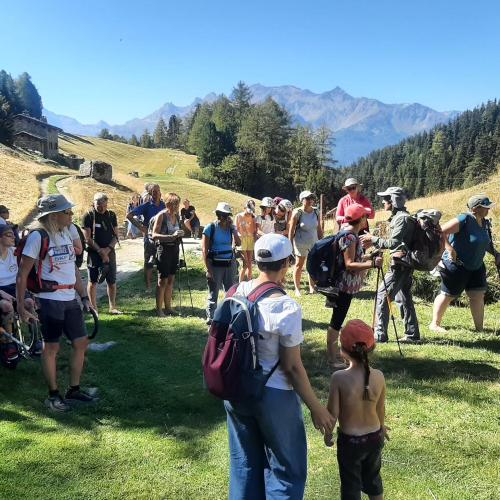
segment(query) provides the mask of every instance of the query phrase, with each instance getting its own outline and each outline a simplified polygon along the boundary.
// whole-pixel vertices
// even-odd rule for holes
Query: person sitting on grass
[[[198,234],[200,227],[200,221],[196,213],[195,207],[190,204],[190,200],[186,199],[183,202],[183,207],[181,210],[181,219],[186,227],[190,231],[192,239],[198,239]]]
[[[156,308],[158,317],[172,316],[176,316],[177,312],[172,309],[172,299],[175,276],[178,269],[179,261],[179,245],[184,233],[180,228],[179,209],[180,197],[175,193],[168,193],[165,200],[166,208],[155,216],[151,237],[157,246],[156,253],[156,258],[158,273],[158,283],[156,291]]]
[[[341,486],[341,499],[360,499],[363,491],[372,500],[383,500],[383,486],[380,473],[381,467],[381,454],[385,439],[389,440],[388,433],[389,429],[385,424],[385,380],[382,372],[369,366],[368,354],[375,348],[373,330],[363,321],[356,319],[348,322],[340,332],[341,353],[349,363],[349,368],[334,373],[331,378],[330,391],[327,408],[339,424],[337,440],[337,456]],[[333,447],[333,433],[327,432],[324,436],[325,446]]]

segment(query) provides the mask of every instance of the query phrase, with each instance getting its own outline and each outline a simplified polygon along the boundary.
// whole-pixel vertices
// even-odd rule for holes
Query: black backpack
[[[308,273],[317,285],[319,291],[322,292],[321,288],[333,287],[340,273],[345,269],[344,259],[341,256],[341,252],[339,246],[339,240],[343,237],[349,234],[355,234],[351,231],[345,230],[341,230],[337,234],[322,239],[316,242],[308,254],[306,268]]]
[[[82,266],[84,258],[84,253],[87,249],[87,247],[85,237],[81,228],[78,224],[73,223],[78,233],[80,240],[82,244],[82,253],[79,255],[75,255],[75,263],[78,269]]]

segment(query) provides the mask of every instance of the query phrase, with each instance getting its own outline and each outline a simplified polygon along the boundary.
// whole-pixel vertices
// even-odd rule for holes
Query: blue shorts
[[[486,275],[486,269],[484,263],[479,269],[472,271],[468,270],[462,265],[458,265],[454,262],[448,260],[443,262],[444,267],[440,267],[441,281],[441,292],[446,295],[455,297],[460,295],[464,291],[486,291],[487,286]]]
[[[16,283],[14,283],[4,286],[0,286],[0,290],[1,290],[9,294],[15,298],[16,298]],[[30,298],[30,294],[26,289],[25,295],[25,299]]]

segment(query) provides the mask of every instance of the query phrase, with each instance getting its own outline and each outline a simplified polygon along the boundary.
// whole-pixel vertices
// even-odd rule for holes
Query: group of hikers
[[[257,400],[225,400],[230,452],[230,499],[303,498],[307,472],[307,445],[300,400],[309,408],[314,426],[324,434],[325,444],[331,447],[333,429],[338,421],[337,453],[343,499],[360,498],[361,490],[374,499],[382,499],[381,452],[388,430],[384,423],[385,382],[381,372],[369,367],[368,355],[378,343],[386,342],[391,302],[400,304],[405,327],[403,342],[419,343],[421,336],[411,291],[414,268],[408,258],[415,250],[415,233],[420,219],[438,227],[444,249],[437,267],[442,288],[434,303],[431,330],[444,332],[441,322],[448,305],[465,290],[468,295],[475,329],[482,330],[486,284],[485,253],[490,252],[500,267],[500,254],[495,250],[487,215],[494,203],[483,193],[469,198],[466,212],[439,226],[441,214],[435,210],[425,210],[416,217],[408,213],[404,188],[390,187],[378,193],[390,220],[388,235],[374,235],[368,221],[376,216],[372,204],[362,193],[362,185],[352,177],[344,183],[345,196],[339,201],[336,213],[337,227],[335,265],[337,271],[328,284],[334,290],[332,315],[327,333],[327,355],[332,374],[328,404],[325,408],[314,393],[301,360],[300,345],[304,341],[301,305],[285,293],[288,269],[293,266],[294,294],[300,297],[302,271],[323,239],[323,225],[314,194],[306,190],[300,193],[297,207],[284,198],[263,197],[258,207],[251,199],[234,215],[231,205],[222,201],[215,206],[215,219],[202,229],[201,249],[206,271],[208,293],[206,315],[209,334],[217,329],[220,290],[236,297],[257,297],[258,340],[253,353],[266,375],[262,393]],[[42,365],[49,392],[45,404],[53,411],[70,411],[72,401],[91,402],[96,398],[79,387],[88,342],[83,319],[83,310],[97,307],[96,284],[106,281],[110,314],[123,314],[116,306],[116,248],[119,243],[116,214],[109,209],[106,193],[96,193],[91,209],[82,217],[82,236],[72,221],[73,205],[62,195],[49,195],[38,200],[38,217],[22,239],[10,222],[8,208],[0,205],[0,294],[1,330],[11,333],[14,310],[24,322],[39,321],[43,340]],[[156,289],[156,315],[164,317],[180,314],[172,307],[174,280],[179,268],[179,255],[187,232],[198,239],[201,224],[194,207],[187,198],[180,214],[181,198],[174,192],[162,197],[160,185],[150,183],[142,196],[133,198],[127,214],[129,236],[143,236],[146,289],[151,289],[154,266],[159,274]],[[353,318],[344,325],[352,299],[358,293],[370,268],[382,269],[384,249],[390,253],[390,267],[377,291],[374,325]],[[71,343],[70,385],[63,398],[58,388],[56,360],[62,333]],[[88,284],[85,288],[76,262],[87,248]],[[37,272],[39,289],[35,296],[28,291],[32,270]],[[322,290],[311,271],[308,278],[308,291],[312,294]],[[266,286],[267,293],[258,295],[261,286]]]

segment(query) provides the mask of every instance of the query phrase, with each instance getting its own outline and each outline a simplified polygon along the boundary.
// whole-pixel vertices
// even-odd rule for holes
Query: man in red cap
[[[369,368],[368,355],[375,347],[373,330],[361,320],[356,319],[348,322],[340,332],[341,353],[349,363],[349,368],[334,373],[331,380],[328,410],[339,423],[337,443],[337,455],[341,484],[341,498],[360,498],[362,491],[371,498],[381,500],[383,496],[383,486],[380,474],[381,464],[381,453],[384,443],[384,438],[388,439],[388,428],[384,425],[385,417],[385,382],[382,371]],[[327,446],[333,446],[333,433],[326,433],[324,439]]]

